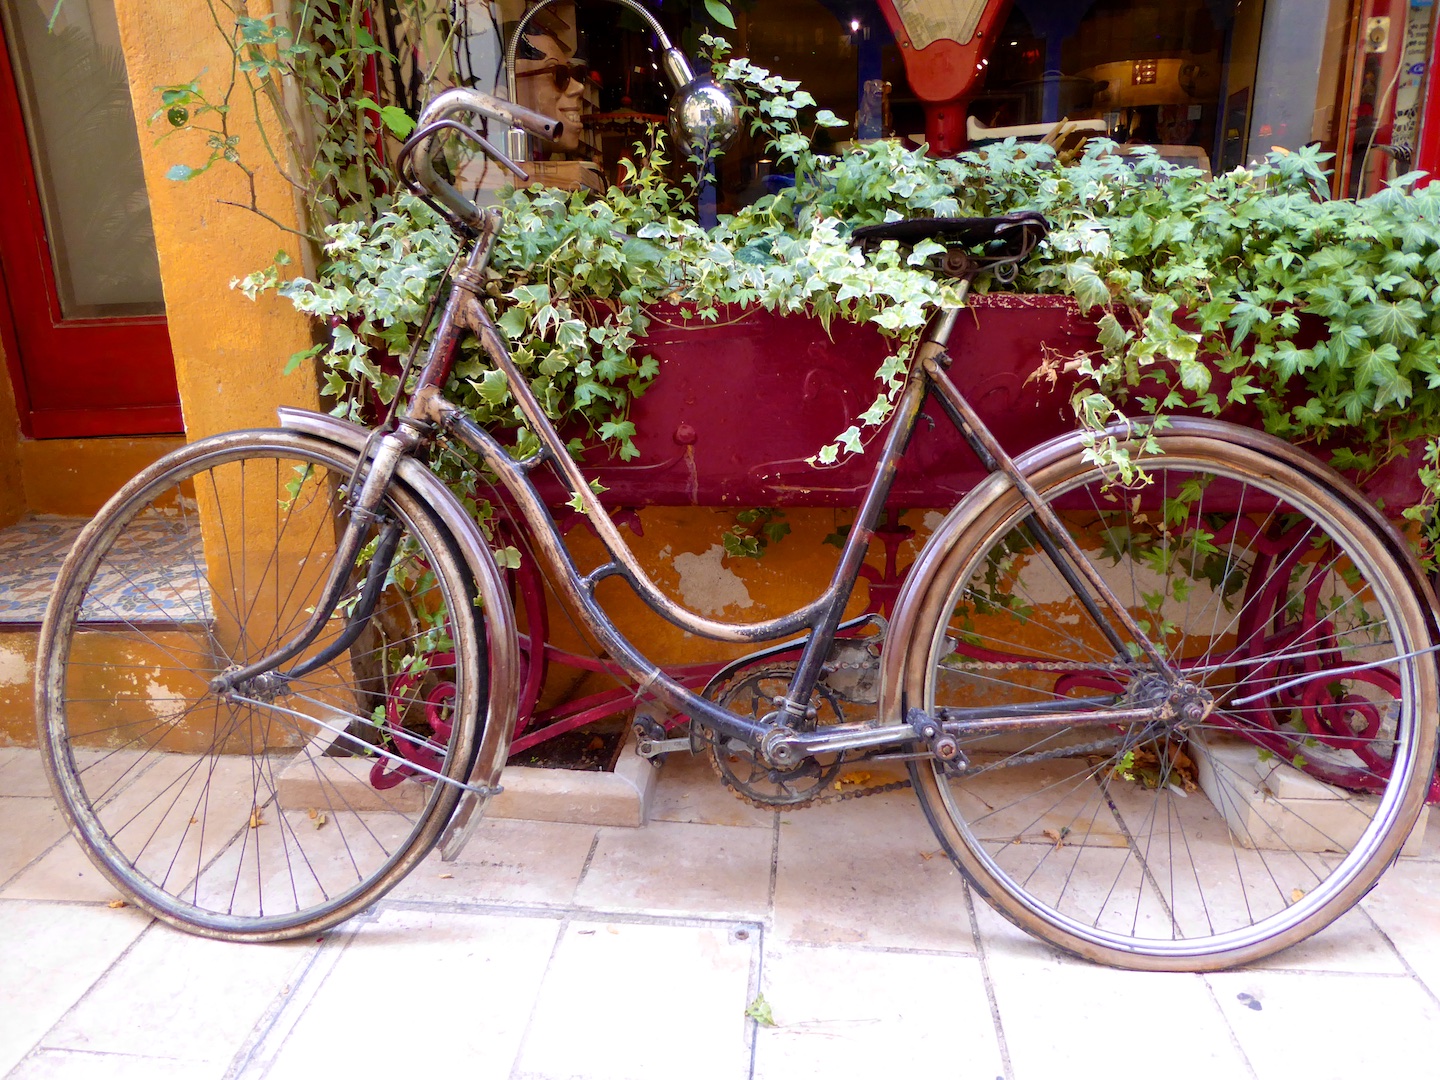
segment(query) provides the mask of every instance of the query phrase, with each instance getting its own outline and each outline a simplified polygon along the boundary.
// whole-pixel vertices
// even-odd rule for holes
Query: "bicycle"
[[[472,90],[451,90],[429,104],[405,153],[408,182],[473,233],[409,399],[374,430],[316,413],[282,409],[279,429],[234,432],[188,444],[133,478],[85,529],[62,570],[43,626],[37,670],[37,715],[48,772],[70,825],[102,872],[141,908],[172,925],[210,937],[261,942],[313,934],[369,907],[434,848],[453,859],[499,785],[515,714],[523,651],[505,580],[479,527],[428,465],[432,454],[460,445],[493,475],[567,600],[610,659],[689,732],[646,729],[647,751],[705,753],[739,793],[762,805],[799,807],[820,795],[843,763],[869,757],[905,760],[923,811],[950,860],[1002,915],[1065,953],[1131,969],[1208,970],[1263,958],[1320,930],[1360,900],[1399,854],[1428,797],[1436,751],[1435,598],[1404,541],[1352,485],[1296,447],[1220,421],[1177,418],[1165,431],[1112,431],[1146,468],[1136,481],[1092,461],[1078,433],[1009,456],[949,378],[946,342],[961,308],[937,311],[916,351],[866,493],[824,593],[795,612],[744,625],[717,621],[680,608],[647,576],[511,360],[480,299],[501,215],[477,208],[435,173],[428,150],[439,133],[459,130],[503,165],[514,165],[456,116],[475,114],[549,138],[555,122]],[[945,414],[990,472],[930,534],[889,619],[841,621],[896,468],[925,406]],[[595,592],[618,577],[655,611],[691,633],[727,643],[770,643],[694,692],[646,658],[606,617]],[[909,221],[854,230],[859,244],[937,238],[962,289],[982,270],[1005,276],[1043,239],[1045,220],[1025,212],[997,218]],[[458,337],[468,329],[501,373],[542,449],[519,460],[442,395]],[[607,562],[579,569],[531,478],[543,466],[555,474],[605,546]],[[157,529],[190,555],[183,582],[137,560],[130,537]],[[849,720],[841,674],[869,663],[873,716]]]

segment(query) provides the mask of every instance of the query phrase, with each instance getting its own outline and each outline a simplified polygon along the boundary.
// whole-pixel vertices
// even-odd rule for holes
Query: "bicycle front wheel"
[[[1019,706],[1042,712],[1073,710],[1080,723],[972,737],[961,746],[970,763],[959,776],[927,763],[914,769],[917,793],[944,847],[981,894],[1013,922],[1069,953],[1117,966],[1153,970],[1207,970],[1249,962],[1301,940],[1349,910],[1396,857],[1423,807],[1435,755],[1436,673],[1424,603],[1402,559],[1338,477],[1283,461],[1265,450],[1192,433],[1160,436],[1164,454],[1143,459],[1149,482],[1122,484],[1075,453],[1040,469],[1031,481],[1151,641],[1184,677],[1213,697],[1214,708],[1197,723],[1105,723],[1104,712],[1140,702],[1160,684],[1136,641],[1103,634],[1040,542],[1028,504],[1012,488],[958,527],[928,584],[906,699],[927,708]]]
[[[212,679],[262,659],[295,636],[317,610],[347,518],[346,495],[356,457],[332,445],[290,433],[251,431],[203,439],[169,455],[128,484],[83,531],[59,576],[42,631],[37,668],[37,717],[50,779],[76,836],[104,874],[134,902],[167,922],[203,935],[233,940],[273,940],[312,934],[359,912],[390,888],[431,849],[452,811],[474,759],[487,670],[467,572],[423,503],[396,481],[386,495],[337,605],[300,657],[236,689],[216,693]],[[380,530],[392,521],[400,526],[399,544],[368,618],[359,599]]]

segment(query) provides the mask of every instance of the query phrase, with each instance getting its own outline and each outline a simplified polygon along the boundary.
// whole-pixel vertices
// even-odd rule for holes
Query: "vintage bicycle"
[[[646,752],[707,754],[732,788],[758,804],[797,808],[818,797],[847,761],[901,758],[938,841],[977,892],[1015,923],[1067,953],[1131,969],[1204,970],[1250,962],[1306,938],[1352,907],[1399,855],[1426,803],[1436,751],[1435,598],[1404,541],[1350,483],[1294,446],[1225,422],[1179,418],[1162,431],[1115,431],[1145,468],[1135,480],[1093,460],[1078,433],[1009,455],[946,372],[976,360],[946,349],[960,308],[936,312],[915,354],[866,491],[824,593],[794,613],[738,625],[694,614],[668,599],[640,564],[508,354],[483,302],[486,266],[503,220],[438,177],[428,150],[439,134],[459,132],[513,168],[470,124],[472,115],[550,138],[556,122],[472,90],[449,90],[428,106],[406,151],[411,183],[472,234],[410,395],[374,430],[316,413],[282,409],[279,429],[239,431],[190,443],[134,477],[84,530],[61,573],[40,635],[36,707],[47,769],[74,832],[105,875],[139,906],[168,923],[209,937],[260,942],[313,934],[369,907],[434,849],[453,859],[502,782],[525,655],[506,580],[481,529],[430,466],[436,455],[460,451],[481,462],[566,600],[610,659],[634,680]],[[843,619],[894,475],[922,414],[948,417],[989,472],[930,534],[888,618]],[[977,273],[1008,274],[1045,237],[1045,220],[1026,214],[903,222],[855,229],[857,244],[938,240],[962,290]],[[647,658],[608,618],[596,594],[614,578],[691,635],[760,647],[696,692]],[[461,334],[476,333],[541,447],[519,460],[443,395]],[[535,482],[551,473],[608,552],[600,566],[578,567]],[[159,541],[180,554],[161,567],[145,555]]]

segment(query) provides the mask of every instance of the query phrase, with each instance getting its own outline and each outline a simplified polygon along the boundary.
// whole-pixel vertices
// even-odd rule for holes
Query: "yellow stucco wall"
[[[182,438],[173,436],[22,440],[16,449],[23,486],[23,509],[31,514],[75,516],[91,516],[131,477],[170,450],[184,443]]]

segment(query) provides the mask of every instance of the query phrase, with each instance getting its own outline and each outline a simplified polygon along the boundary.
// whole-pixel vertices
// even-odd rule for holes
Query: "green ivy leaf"
[[[1421,322],[1425,316],[1425,309],[1414,299],[1406,299],[1396,302],[1381,301],[1369,304],[1360,309],[1359,315],[1367,332],[1392,345],[1400,345],[1417,337]]]
[[[736,29],[736,24],[727,4],[722,0],[705,0],[705,8],[711,19],[727,29]]]
[[[1097,306],[1107,306],[1111,299],[1108,286],[1087,261],[1070,264],[1066,269],[1067,281],[1082,311],[1088,311]]]
[[[416,126],[416,121],[403,109],[397,106],[387,105],[379,109],[379,114],[384,125],[392,134],[401,139],[408,138]]]

